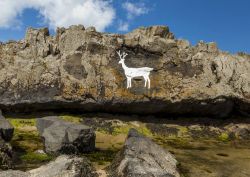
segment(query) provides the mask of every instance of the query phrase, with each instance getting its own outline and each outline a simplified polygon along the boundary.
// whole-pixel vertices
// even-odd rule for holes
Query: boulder
[[[2,111],[0,108],[0,119],[3,118]]]
[[[72,157],[64,155],[60,156],[54,161],[46,165],[44,165],[36,169],[32,170],[29,171],[30,175],[30,177],[75,177],[79,176],[88,177],[96,177],[98,176],[95,171],[88,159],[84,157]]]
[[[250,124],[248,123],[243,123],[239,124],[230,124],[226,126],[225,127],[225,128],[230,136],[233,138],[236,138],[242,140],[250,140]]]
[[[90,27],[85,30],[82,25],[65,28],[58,28],[56,35],[50,36],[47,28],[37,29],[29,28],[24,40],[7,42],[0,44],[0,110],[12,112],[26,112],[42,110],[60,110],[64,109],[78,111],[136,114],[161,114],[224,117],[229,116],[235,111],[246,116],[250,114],[250,60],[247,54],[235,55],[219,50],[215,42],[208,43],[201,41],[195,46],[190,45],[188,41],[174,38],[173,33],[165,26],[159,26],[143,27],[126,34],[119,34],[101,33]],[[148,67],[153,68],[149,76],[151,83],[150,89],[144,87],[144,81],[143,77],[132,78],[132,88],[127,89],[127,83],[123,68],[118,64],[119,58],[116,52],[120,50],[128,53],[124,63],[130,68]]]
[[[0,172],[0,177],[96,177],[98,176],[91,164],[85,157],[80,157],[82,158],[76,157],[72,157],[64,155],[58,157],[53,161],[36,169],[30,170],[26,172],[19,171],[15,170],[9,170]]]
[[[5,119],[5,118],[2,114],[0,110],[0,136],[3,140],[8,141],[10,141],[13,136],[14,128],[10,123],[9,121]]]
[[[50,117],[38,118],[37,121],[37,128],[40,134],[44,140],[45,150],[48,153],[62,153],[69,154],[76,153],[93,151],[95,148],[95,134],[92,128],[89,127],[82,124],[78,124],[64,121],[58,117],[54,116],[48,116]]]
[[[142,36],[146,36],[150,37],[157,36],[164,38],[168,36],[167,35],[171,32],[169,32],[169,28],[166,26],[153,26],[149,27],[141,27],[137,29],[136,29],[130,33],[130,35],[134,35],[134,36],[138,35]]]
[[[17,170],[8,170],[4,171],[0,171],[0,177],[28,177],[28,173],[26,172],[21,171]]]
[[[0,169],[8,169],[12,167],[12,160],[13,154],[11,145],[8,143],[6,143],[0,136]]]
[[[134,129],[130,129],[127,139],[123,148],[118,154],[114,160],[109,168],[110,173],[110,177],[169,177],[179,177],[180,175],[177,169],[177,162],[173,155],[169,152],[163,149],[148,138],[141,135]]]

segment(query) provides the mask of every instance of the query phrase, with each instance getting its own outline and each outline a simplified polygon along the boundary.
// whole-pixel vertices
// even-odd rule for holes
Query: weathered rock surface
[[[17,170],[8,170],[4,171],[0,171],[0,177],[28,177],[28,173]]]
[[[94,169],[86,158],[82,157],[80,158],[76,157],[72,157],[64,155],[63,155],[61,156],[60,156],[54,161],[40,167],[36,169],[31,170],[27,172],[25,172],[14,170],[9,170],[0,172],[0,177],[96,177],[98,176]]]
[[[10,141],[13,136],[14,128],[10,123],[9,121],[5,119],[5,118],[2,114],[1,109],[0,112],[0,136],[3,140],[8,141]]]
[[[59,28],[55,36],[49,36],[48,28],[40,29],[28,29],[24,40],[8,42],[0,45],[0,109],[8,111],[34,111],[44,109],[71,109],[83,111],[98,111],[145,114],[152,113],[185,114],[200,115],[228,116],[232,111],[238,111],[245,115],[250,113],[250,56],[246,54],[234,55],[219,50],[215,43],[205,43],[201,41],[195,46],[190,46],[188,41],[175,39],[173,34],[169,31],[168,27],[158,26],[137,29],[130,33],[123,35],[102,33],[96,32],[94,28],[89,28],[85,30],[83,26],[73,26],[68,29]],[[126,89],[126,80],[123,69],[118,63],[119,59],[115,51],[120,50],[128,53],[125,63],[129,67],[151,67],[155,69],[150,73],[151,89],[144,88],[144,82],[142,78],[133,79],[131,89]]]
[[[67,122],[55,116],[48,116],[50,117],[46,117],[37,119],[37,127],[40,135],[43,137],[45,146],[45,151],[48,153],[63,153],[68,154],[93,151],[95,148],[95,134],[93,130],[89,127],[82,124],[77,124],[69,122]]]
[[[13,154],[11,145],[8,143],[6,143],[0,136],[0,169],[8,169],[12,167],[12,162],[13,162],[12,160]]]
[[[13,135],[14,129],[13,127],[8,120],[7,121],[3,115],[2,116],[2,112],[0,109],[0,169],[8,169],[12,167],[12,155],[13,157],[12,149],[11,145],[5,141],[10,141]]]
[[[228,131],[228,132],[231,137],[231,138],[235,138],[243,140],[250,140],[250,124],[244,123],[245,124],[241,123],[242,124],[230,124],[224,128]]]
[[[110,167],[110,177],[169,177],[179,177],[180,175],[176,168],[177,162],[173,156],[168,152],[164,150],[159,146],[153,142],[149,139],[139,134],[135,129],[130,129],[127,139],[123,148],[118,154],[112,163]]]

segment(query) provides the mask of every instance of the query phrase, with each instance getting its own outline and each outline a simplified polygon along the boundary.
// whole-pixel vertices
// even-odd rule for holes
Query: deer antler
[[[122,59],[122,55],[120,51],[121,50],[117,51],[116,51],[120,58],[121,59]]]
[[[124,52],[123,53],[123,59],[125,59],[125,58],[128,54]]]
[[[124,52],[123,51],[121,55],[121,51],[119,50],[120,51],[116,51],[120,58],[121,59],[125,59],[125,58],[128,54]]]

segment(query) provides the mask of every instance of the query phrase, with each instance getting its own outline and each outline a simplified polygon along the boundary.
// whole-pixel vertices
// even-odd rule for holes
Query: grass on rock
[[[22,118],[7,118],[14,127],[14,135],[11,141],[11,144],[13,148],[15,155],[15,161],[14,159],[15,165],[14,163],[15,168],[19,169],[24,170],[31,168],[35,168],[46,162],[50,161],[53,157],[49,155],[45,154],[39,154],[34,152],[37,150],[43,149],[43,145],[42,140],[36,128],[36,122],[35,118],[30,118],[26,119]]]
[[[228,134],[224,132],[223,134],[222,132],[218,138],[219,140],[225,142],[229,141],[229,135]]]
[[[83,118],[79,116],[71,115],[60,115],[59,117],[64,120],[70,122],[80,124]]]

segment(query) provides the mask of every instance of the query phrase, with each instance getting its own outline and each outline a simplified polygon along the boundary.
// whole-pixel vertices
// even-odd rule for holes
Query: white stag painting
[[[150,89],[150,77],[149,79],[150,72],[154,69],[152,68],[147,67],[135,68],[130,68],[126,66],[125,62],[125,58],[128,54],[124,52],[117,51],[117,55],[118,54],[120,59],[119,64],[121,64],[125,74],[127,81],[127,88],[131,88],[132,87],[131,82],[134,77],[143,77],[145,82],[144,87],[148,87],[146,88]]]

